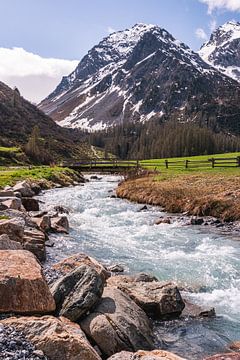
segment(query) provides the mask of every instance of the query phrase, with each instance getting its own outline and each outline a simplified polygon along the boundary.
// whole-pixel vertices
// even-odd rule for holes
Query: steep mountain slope
[[[40,108],[48,114],[62,126],[76,128],[83,128],[91,130],[98,130],[128,122],[144,122],[151,119],[161,118],[165,121],[171,118],[176,119],[181,122],[188,122],[192,121],[212,124],[212,126],[235,132],[240,132],[239,118],[240,114],[238,99],[240,94],[240,87],[236,82],[225,76],[202,60],[200,56],[192,51],[184,44],[175,39],[169,32],[154,25],[137,24],[131,29],[114,33],[105,39],[92,49],[88,53],[80,62],[75,71],[63,80],[52,94],[40,104]]]
[[[18,145],[22,146],[26,144],[33,129],[37,125],[40,131],[40,140],[43,145],[43,149],[50,154],[55,161],[72,157],[86,157],[90,148],[80,141],[80,135],[73,130],[63,128],[59,126],[50,118],[41,111],[34,105],[22,98],[18,90],[17,89],[13,90],[2,82],[0,82],[0,146],[13,146]]]
[[[203,45],[199,52],[199,54],[202,58],[205,61],[216,68],[223,73],[240,82],[240,22],[230,21],[221,26],[216,30],[212,34],[209,41]]]

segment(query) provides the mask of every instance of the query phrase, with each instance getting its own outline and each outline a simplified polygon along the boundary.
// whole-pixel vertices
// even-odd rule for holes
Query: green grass
[[[0,154],[1,152],[8,153],[17,153],[21,152],[21,149],[17,147],[1,147],[0,145]]]
[[[10,217],[6,215],[0,215],[0,222],[2,220],[6,220],[10,219]]]
[[[142,166],[146,168],[151,170],[155,169],[167,175],[173,175],[185,173],[206,172],[218,173],[227,174],[240,174],[240,168],[236,167],[219,165],[213,168],[211,162],[201,163],[193,162],[196,161],[206,161],[212,158],[235,158],[240,156],[240,151],[235,153],[228,153],[220,154],[206,155],[186,157],[167,158],[161,159],[156,159],[144,160],[140,162]],[[170,168],[166,169],[165,159],[169,161],[169,167]],[[185,168],[186,160],[190,160],[190,162],[187,169]],[[175,164],[171,164],[171,162],[178,162]],[[233,163],[228,165],[234,165]]]
[[[46,179],[47,180],[53,180],[67,173],[73,173],[73,171],[69,169],[58,167],[38,166],[40,167],[34,167],[30,169],[26,167],[16,168],[9,168],[11,169],[4,168],[0,170],[0,187],[3,187],[7,185],[12,185],[16,183],[17,181],[29,179],[36,180]]]

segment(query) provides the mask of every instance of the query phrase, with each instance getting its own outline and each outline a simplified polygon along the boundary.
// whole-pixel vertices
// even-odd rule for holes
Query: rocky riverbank
[[[160,174],[147,174],[143,173],[142,175],[127,179],[120,183],[116,191],[117,196],[132,201],[140,203],[161,206],[163,210],[169,213],[178,213],[188,217],[188,223],[192,225],[210,224],[214,224],[218,227],[228,226],[230,230],[235,229],[240,229],[240,207],[239,186],[240,176],[223,174],[207,174],[209,173],[169,176],[165,177]]]
[[[62,207],[50,207],[45,211],[39,211],[39,202],[34,196],[41,191],[40,185],[27,182],[22,182],[11,188],[7,188],[0,193],[0,204],[2,208],[0,220],[0,268],[0,345],[0,359],[6,359],[99,360],[103,359],[120,360],[154,359],[179,360],[184,358],[160,349],[156,349],[153,328],[153,320],[163,322],[179,318],[192,317],[214,316],[214,311],[204,311],[194,306],[194,313],[184,299],[177,285],[172,282],[163,282],[147,274],[129,275],[118,273],[124,270],[119,266],[107,267],[86,254],[75,254],[50,267],[44,265],[47,245],[52,245],[49,239],[51,232],[67,233],[69,230],[67,210]],[[233,353],[207,359],[240,359],[236,346]],[[5,340],[6,335],[10,341]]]

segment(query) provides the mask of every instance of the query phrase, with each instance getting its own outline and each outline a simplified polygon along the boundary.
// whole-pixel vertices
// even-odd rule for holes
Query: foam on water
[[[179,328],[169,326],[167,333],[175,338],[177,332],[177,339],[169,348],[181,354],[186,356],[183,349],[188,344],[189,338],[194,337],[191,359],[201,359],[203,354],[209,354],[217,350],[221,351],[231,340],[240,339],[240,246],[239,239],[224,235],[209,227],[199,226],[184,226],[177,220],[172,224],[154,225],[155,219],[164,214],[156,207],[150,207],[148,211],[139,211],[141,205],[131,203],[125,200],[110,198],[111,192],[117,185],[119,178],[111,176],[103,176],[101,181],[91,181],[83,186],[77,186],[72,188],[56,189],[48,191],[42,196],[42,200],[46,201],[46,205],[62,205],[70,208],[70,219],[71,231],[69,236],[55,236],[55,247],[50,250],[50,261],[56,261],[77,252],[85,252],[107,264],[114,263],[122,263],[129,272],[149,272],[165,280],[173,280],[192,289],[186,295],[191,301],[208,308],[214,306],[219,316],[216,320],[181,324]],[[163,335],[159,324],[158,332]]]

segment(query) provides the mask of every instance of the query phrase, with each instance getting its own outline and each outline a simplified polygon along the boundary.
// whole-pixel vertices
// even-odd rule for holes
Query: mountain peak
[[[199,55],[202,57],[204,61],[208,63],[227,75],[240,82],[240,23],[234,20],[232,20],[220,26],[213,32],[211,36],[209,41],[204,44],[199,51]]]

